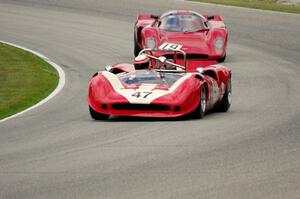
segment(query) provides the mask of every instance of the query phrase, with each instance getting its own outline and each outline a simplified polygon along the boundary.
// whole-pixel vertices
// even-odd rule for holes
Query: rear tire
[[[95,120],[107,120],[109,117],[110,116],[106,114],[102,114],[97,112],[90,106],[89,105],[89,110],[91,117]]]
[[[138,45],[136,40],[136,36],[134,33],[134,54],[136,58],[138,56],[140,51],[142,50]]]
[[[218,111],[223,112],[227,112],[229,109],[230,108],[232,99],[231,100],[232,95],[231,78],[229,78],[227,82],[226,90],[222,99],[218,108]]]
[[[201,89],[200,101],[196,109],[193,113],[193,117],[199,119],[203,118],[206,112],[207,99],[206,98],[206,87],[203,85]]]

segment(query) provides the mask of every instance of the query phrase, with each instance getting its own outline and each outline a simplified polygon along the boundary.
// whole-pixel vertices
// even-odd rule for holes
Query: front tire
[[[226,53],[225,51],[225,55],[221,58],[217,60],[219,64],[220,63],[221,63],[225,61],[226,57]]]
[[[89,106],[89,110],[91,117],[95,120],[107,120],[109,117],[109,115],[96,112],[91,106]]]
[[[138,56],[140,51],[142,50],[138,45],[136,38],[136,36],[134,33],[134,54],[136,58]]]
[[[203,85],[201,89],[200,101],[199,104],[196,109],[193,113],[194,118],[200,119],[203,118],[206,112],[207,99],[206,98],[206,87]]]
[[[227,81],[227,83],[226,90],[222,99],[220,103],[219,109],[217,109],[221,112],[227,112],[229,109],[231,105],[232,97],[232,92],[231,79],[230,77]]]

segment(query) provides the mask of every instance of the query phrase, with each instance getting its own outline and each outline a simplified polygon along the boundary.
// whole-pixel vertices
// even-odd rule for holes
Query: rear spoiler
[[[224,21],[223,20],[222,16],[218,15],[203,15],[203,17],[204,17],[208,20],[220,21]]]
[[[151,15],[153,14],[149,15],[143,14],[145,15],[141,14],[143,15],[139,15],[137,16],[137,20],[152,20],[150,19],[158,20],[159,18],[159,16],[157,15]]]

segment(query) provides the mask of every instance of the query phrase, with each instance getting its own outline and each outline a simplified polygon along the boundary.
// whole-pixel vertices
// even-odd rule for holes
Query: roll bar
[[[161,63],[165,63],[173,66],[176,67],[183,69],[183,71],[179,71],[169,70],[158,69],[159,71],[164,72],[185,72],[186,74],[187,66],[187,57],[185,52],[179,49],[167,49],[169,50],[156,48],[154,49],[147,48],[140,51],[139,55],[143,54],[147,56],[151,59],[154,59],[160,61]],[[177,59],[177,53],[179,53],[183,55],[184,61],[184,66],[174,63],[162,58],[164,56],[162,55],[161,57],[157,57],[153,55],[153,52],[160,52],[173,53],[174,55],[174,60]],[[149,53],[151,54],[148,54]]]

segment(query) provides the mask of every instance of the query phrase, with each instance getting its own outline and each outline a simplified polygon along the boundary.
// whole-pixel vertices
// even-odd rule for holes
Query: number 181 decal
[[[151,96],[152,92],[136,92],[131,95],[132,97],[141,98],[147,98],[150,94]]]
[[[182,47],[183,46],[179,44],[165,43],[163,44],[160,46],[159,45],[159,49],[166,50],[180,50]]]

